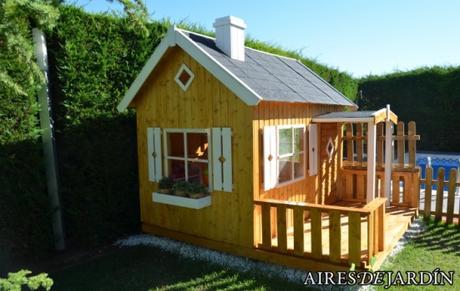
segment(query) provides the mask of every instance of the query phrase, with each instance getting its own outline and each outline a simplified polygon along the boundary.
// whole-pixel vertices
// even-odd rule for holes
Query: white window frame
[[[184,64],[183,63],[176,74],[175,79],[176,82],[184,92],[186,91],[191,84],[195,76],[191,70]],[[183,84],[182,83],[179,78],[181,74],[184,70],[190,75],[190,79],[188,81],[185,85]]]
[[[277,161],[276,165],[277,179],[277,183],[275,187],[280,187],[294,183],[301,180],[305,179],[306,175],[306,159],[307,161],[306,152],[306,126],[301,124],[297,124],[295,125],[284,125],[276,126],[276,137]],[[293,133],[292,135],[292,139],[293,151],[294,147],[295,138],[294,129],[299,128],[303,129],[303,150],[299,154],[304,154],[303,161],[303,176],[296,178],[294,176],[294,163],[292,163],[292,179],[284,182],[279,183],[279,177],[280,171],[279,166],[279,162],[281,158],[292,157],[295,153],[293,152],[288,154],[280,155],[280,151],[279,142],[280,141],[279,134],[280,130],[285,129],[291,129]]]
[[[192,128],[194,129],[186,128],[165,128],[163,136],[164,150],[164,158],[165,170],[166,176],[169,176],[169,165],[168,160],[176,160],[183,161],[185,165],[185,177],[188,182],[188,167],[187,163],[190,162],[208,163],[208,190],[212,192],[212,161],[211,156],[212,152],[211,147],[211,129],[207,128]],[[196,158],[188,158],[187,143],[186,133],[206,133],[208,141],[208,155],[207,160],[200,159]],[[168,133],[182,133],[184,140],[184,157],[169,156],[168,139]]]

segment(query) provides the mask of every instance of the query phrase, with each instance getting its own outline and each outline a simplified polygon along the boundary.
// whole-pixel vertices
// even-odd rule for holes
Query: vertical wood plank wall
[[[296,125],[303,124],[308,128],[312,117],[323,113],[344,110],[341,106],[324,105],[297,103],[268,102],[262,101],[253,110],[253,136],[259,138],[254,138],[253,156],[254,178],[254,198],[259,199],[274,199],[303,202],[316,203],[321,203],[320,187],[318,177],[330,183],[324,189],[327,197],[335,181],[328,176],[330,172],[332,177],[336,177],[338,139],[337,124],[319,124],[319,148],[320,152],[319,169],[317,176],[309,176],[306,170],[305,178],[296,182],[272,189],[264,192],[263,185],[263,138],[262,134],[264,126],[289,125]],[[330,135],[335,143],[335,149],[333,159],[329,161],[325,149]],[[308,164],[308,154],[306,154],[306,169]],[[324,171],[328,171],[326,175]]]
[[[252,182],[253,166],[252,121],[253,115],[252,108],[246,105],[237,97],[180,48],[175,47],[170,49],[158,65],[154,73],[148,79],[134,101],[137,113],[137,126],[141,218],[143,224],[152,225],[205,238],[248,247],[252,247],[253,241],[253,187]],[[157,189],[157,184],[148,180],[146,127],[177,128],[196,128],[231,127],[233,131],[232,144],[233,172],[233,179],[234,189],[232,193],[226,192],[212,192],[212,206],[197,210],[155,203],[151,199],[152,192]],[[179,87],[174,80],[176,73],[184,62],[196,76],[186,92]]]

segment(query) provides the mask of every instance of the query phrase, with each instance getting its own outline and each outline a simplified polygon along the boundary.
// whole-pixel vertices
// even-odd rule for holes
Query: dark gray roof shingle
[[[296,60],[263,52],[246,47],[245,54],[245,61],[234,60],[223,53],[216,45],[214,39],[203,35],[186,31],[182,31],[193,41],[243,82],[265,100],[270,101],[297,102],[351,106],[356,106],[355,104],[308,68]]]

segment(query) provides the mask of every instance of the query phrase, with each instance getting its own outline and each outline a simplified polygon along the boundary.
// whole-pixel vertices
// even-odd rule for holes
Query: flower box
[[[202,198],[195,199],[186,197],[182,197],[168,194],[164,194],[156,192],[152,192],[152,201],[158,203],[172,205],[189,208],[196,209],[200,209],[211,205],[211,195],[206,196]]]

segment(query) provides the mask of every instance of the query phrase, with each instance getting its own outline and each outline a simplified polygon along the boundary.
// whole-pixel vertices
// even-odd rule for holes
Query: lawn
[[[447,226],[443,224],[438,224],[431,222],[426,225],[426,230],[418,236],[408,242],[402,251],[395,256],[388,259],[382,267],[382,270],[397,271],[432,271],[436,268],[446,272],[451,271],[455,271],[454,286],[444,286],[442,290],[460,290],[460,231],[458,226]],[[403,286],[390,289],[393,290],[439,290],[439,286],[416,287]]]
[[[278,278],[271,278],[259,272],[240,272],[207,262],[197,261],[166,252],[154,247],[138,246],[134,247],[113,248],[98,256],[83,260],[76,264],[50,273],[50,277],[55,280],[54,290],[202,290],[308,290],[300,283],[303,278],[299,278],[299,284],[288,282]],[[432,271],[436,268],[446,271],[455,271],[455,286],[446,286],[442,289],[460,290],[460,231],[457,226],[448,226],[431,223],[426,226],[426,230],[414,239],[410,240],[401,252],[387,260],[381,270],[402,271]],[[391,290],[437,290],[441,287],[404,287],[392,287]]]
[[[299,284],[290,283],[276,278],[269,278],[263,274],[243,273],[224,268],[220,266],[199,261],[195,261],[151,247],[139,246],[116,249],[104,255],[50,274],[50,277],[54,279],[55,283],[53,290],[182,290],[186,289],[199,290],[307,290],[301,283],[303,278],[299,278]]]

